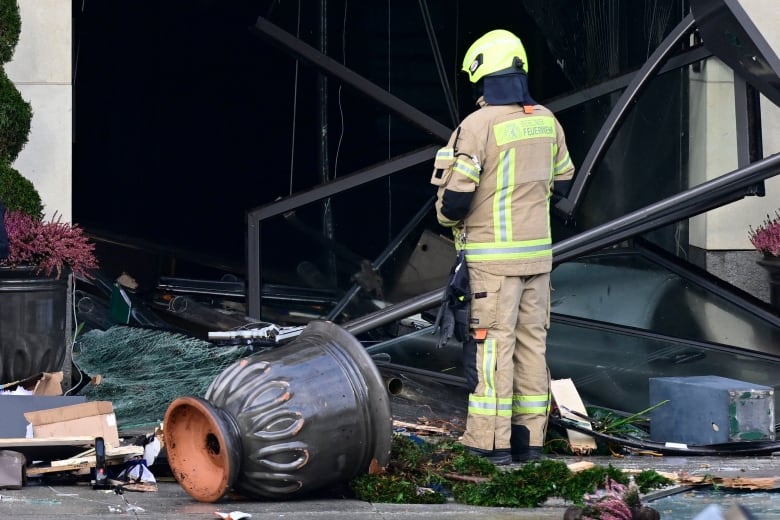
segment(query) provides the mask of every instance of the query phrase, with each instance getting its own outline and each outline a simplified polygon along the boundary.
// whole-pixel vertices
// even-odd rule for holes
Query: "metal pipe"
[[[707,210],[725,205],[724,201],[730,202],[743,197],[745,193],[736,193],[740,190],[745,190],[760,181],[780,174],[780,154],[776,154],[741,169],[736,170],[618,218],[559,242],[553,245],[553,263],[557,264],[617,243],[640,233],[661,227],[672,222],[697,215]]]
[[[686,191],[564,240],[553,245],[553,263],[557,264],[620,242],[637,234],[651,230],[684,218],[689,218],[712,208],[722,206],[724,199],[742,198],[733,194],[738,190],[747,188],[759,181],[780,174],[780,153],[739,170],[728,173]],[[444,287],[421,295],[353,320],[343,325],[349,332],[356,335],[388,323],[434,307],[441,304],[444,293]]]
[[[409,299],[381,310],[368,314],[345,323],[341,326],[354,335],[360,334],[381,325],[406,317],[423,310],[431,308],[441,303],[443,294],[443,288],[441,288]]]

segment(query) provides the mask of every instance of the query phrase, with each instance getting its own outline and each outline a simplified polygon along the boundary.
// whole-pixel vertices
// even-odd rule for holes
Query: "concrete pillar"
[[[773,214],[780,206],[780,175],[766,181],[766,197],[749,197],[690,219],[689,233],[692,260],[712,273],[753,294],[765,301],[769,301],[769,289],[764,269],[755,263],[759,256],[748,240],[749,225],[759,225],[768,214]],[[710,180],[738,168],[735,114],[734,73],[717,58],[711,58],[705,62],[699,71],[692,71],[690,75],[690,160],[689,175],[691,186]],[[780,109],[762,96],[761,103],[764,157],[780,151]]]
[[[19,0],[19,5],[22,23],[20,38],[12,60],[4,66],[10,79],[15,83],[23,98],[32,104],[33,115],[28,142],[13,166],[33,183],[40,193],[46,216],[50,217],[56,212],[65,221],[70,221],[72,216],[72,19],[71,0]]]

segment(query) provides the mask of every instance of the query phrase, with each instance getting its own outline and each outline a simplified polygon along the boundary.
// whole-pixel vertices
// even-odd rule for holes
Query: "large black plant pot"
[[[61,371],[65,359],[66,349],[67,277],[64,273],[60,278],[35,275],[34,268],[16,268],[0,267],[0,383],[7,383],[21,380],[42,372]]]
[[[169,405],[164,418],[164,439],[169,464],[176,479],[189,495],[202,502],[216,502],[231,490],[248,497],[286,499],[348,481],[375,466],[384,467],[389,461],[392,437],[392,419],[388,394],[379,372],[362,345],[350,334],[332,322],[311,322],[292,343],[244,358],[223,371],[209,386],[204,399],[188,396],[178,398]]]

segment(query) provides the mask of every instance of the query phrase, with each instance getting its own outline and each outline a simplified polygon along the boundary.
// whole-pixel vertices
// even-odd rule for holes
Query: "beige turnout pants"
[[[525,425],[530,431],[529,446],[542,446],[545,437],[550,401],[549,378],[546,360],[546,337],[549,324],[550,292],[550,273],[527,276],[503,276],[490,274],[469,266],[469,272],[472,296],[471,309],[471,334],[479,338],[486,328],[485,338],[476,340],[476,349],[464,347],[464,367],[469,381],[469,365],[475,369],[476,388],[470,389],[466,429],[461,441],[464,445],[485,450],[510,449],[511,424]],[[471,356],[475,358],[470,364],[467,358]]]

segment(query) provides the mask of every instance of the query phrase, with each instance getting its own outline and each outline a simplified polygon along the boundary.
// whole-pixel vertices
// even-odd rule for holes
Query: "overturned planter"
[[[375,466],[383,467],[389,462],[392,437],[392,419],[387,391],[376,366],[356,338],[332,322],[313,321],[292,343],[244,358],[226,369],[210,384],[204,399],[188,396],[178,398],[169,405],[164,418],[164,437],[169,464],[178,482],[191,497],[203,502],[215,502],[231,490],[249,497],[287,499],[347,481]]]

